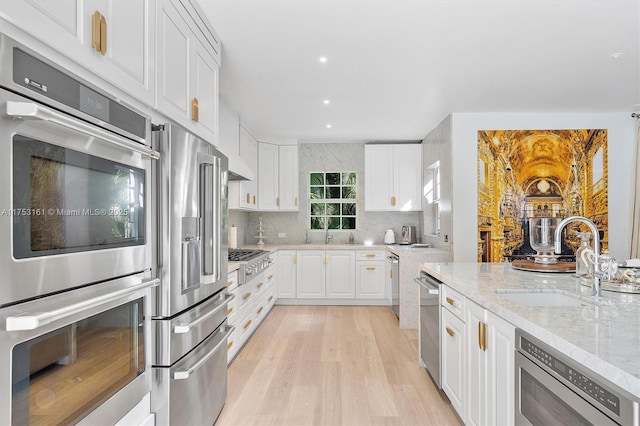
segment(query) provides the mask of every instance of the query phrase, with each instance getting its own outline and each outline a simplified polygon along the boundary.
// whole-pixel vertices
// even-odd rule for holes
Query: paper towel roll
[[[229,228],[228,237],[228,248],[233,249],[237,248],[237,228],[234,224]]]

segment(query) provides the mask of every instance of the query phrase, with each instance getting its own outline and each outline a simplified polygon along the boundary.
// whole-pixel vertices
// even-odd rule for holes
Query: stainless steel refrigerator
[[[226,291],[228,253],[227,240],[227,203],[228,159],[212,145],[174,124],[154,126],[152,146],[161,153],[161,160],[154,165],[153,204],[154,272],[161,281],[154,294],[153,333],[154,338],[152,408],[156,415],[156,425],[213,425],[225,402],[227,387],[227,337],[234,330],[226,323],[227,305],[232,297]]]

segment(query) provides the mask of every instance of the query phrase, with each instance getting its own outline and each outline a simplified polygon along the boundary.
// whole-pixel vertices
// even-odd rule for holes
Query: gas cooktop
[[[228,258],[229,261],[238,262],[244,262],[248,261],[265,253],[267,253],[263,250],[241,249],[229,249]]]

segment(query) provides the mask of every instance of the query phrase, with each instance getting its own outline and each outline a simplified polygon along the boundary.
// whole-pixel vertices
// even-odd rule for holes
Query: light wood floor
[[[417,365],[417,331],[399,330],[397,319],[389,307],[319,306],[276,306],[229,366],[227,401],[215,425],[461,425],[448,400],[439,393],[425,370]]]

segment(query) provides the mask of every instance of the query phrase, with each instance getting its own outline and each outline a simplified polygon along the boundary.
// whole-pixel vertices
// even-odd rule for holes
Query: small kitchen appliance
[[[416,243],[416,231],[415,226],[402,226],[401,233],[401,240],[400,244],[407,245]]]
[[[393,230],[391,229],[387,229],[384,235],[384,243],[387,244],[395,244],[395,235]]]

